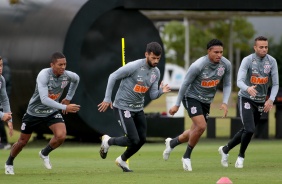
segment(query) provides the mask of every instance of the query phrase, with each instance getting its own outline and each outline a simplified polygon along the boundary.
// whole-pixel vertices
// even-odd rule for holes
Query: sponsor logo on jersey
[[[130,118],[131,116],[130,111],[126,110],[125,112],[124,110],[124,117],[126,118]]]
[[[61,87],[62,89],[66,87],[68,85],[68,81],[62,81]]]
[[[197,107],[193,107],[195,106],[191,107],[191,114],[196,114],[197,112]]]
[[[52,99],[53,100],[57,100],[60,96],[61,93],[55,94],[53,94],[49,92],[48,97]]]
[[[53,109],[35,109],[34,112],[40,114],[48,114],[53,112]]]
[[[217,70],[217,75],[220,76],[224,75],[225,71],[225,68],[223,66],[219,66],[218,70],[217,68],[218,72]]]
[[[201,82],[201,86],[204,87],[209,88],[210,87],[214,87],[218,85],[220,81],[219,79],[215,80],[204,80]]]
[[[268,77],[261,77],[251,76],[250,82],[253,84],[266,84],[268,81]]]
[[[148,91],[149,87],[143,86],[136,84],[134,87],[133,91],[139,93],[146,93]]]
[[[244,108],[246,109],[250,109],[251,108],[249,103],[247,102],[245,103],[244,104]]]
[[[269,64],[265,64],[267,65],[264,65],[264,73],[268,74],[269,72],[270,74],[271,66]]]
[[[156,80],[156,75],[154,74],[152,74],[150,80],[151,83],[154,83]]]
[[[128,106],[132,108],[139,108],[143,107],[143,104],[129,104]]]

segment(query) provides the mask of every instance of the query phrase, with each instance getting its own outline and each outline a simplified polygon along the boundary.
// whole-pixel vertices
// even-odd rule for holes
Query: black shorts
[[[25,113],[22,119],[21,132],[25,134],[30,134],[39,126],[44,124],[48,126],[48,127],[54,124],[59,123],[64,123],[64,119],[63,118],[59,111],[57,111],[52,114],[46,117],[38,117],[30,115],[27,113]]]
[[[210,110],[210,104],[203,103],[195,99],[187,97],[184,97],[182,101],[182,102],[184,106],[187,111],[190,118],[195,116],[202,115],[203,115],[207,123],[207,121],[209,116]]]
[[[238,106],[239,112],[244,128],[247,132],[255,132],[255,128],[257,124],[258,124],[263,111],[264,105],[264,103],[259,103],[255,102],[250,99],[243,97],[238,96]]]

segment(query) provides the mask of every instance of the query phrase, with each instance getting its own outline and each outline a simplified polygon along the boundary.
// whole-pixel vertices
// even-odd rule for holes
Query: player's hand
[[[7,122],[12,119],[12,113],[10,112],[6,113],[5,112],[1,120],[4,122]]]
[[[64,99],[61,101],[61,104],[68,105],[70,104],[70,100]],[[66,110],[62,110],[63,115],[64,114],[67,114]]]
[[[179,106],[175,106],[177,105],[173,106],[171,109],[170,107],[169,114],[173,116],[179,109]]]
[[[269,99],[265,102],[263,111],[266,113],[270,111],[272,109],[273,105],[273,101]]]
[[[80,109],[80,105],[74,104],[68,104],[65,111],[64,110],[64,114],[71,113],[75,113],[79,111]]]
[[[12,136],[13,136],[13,124],[10,120],[7,124],[8,124],[9,131],[9,135]]]
[[[255,89],[257,86],[256,84],[255,86],[251,86],[247,88],[247,92],[253,97],[255,97],[257,93],[257,90]]]
[[[224,110],[224,114],[222,118],[227,116],[228,112],[228,108],[227,104],[223,103],[222,102],[220,109],[220,110]]]
[[[113,108],[112,102],[108,103],[110,102],[107,102],[103,101],[102,103],[98,104],[98,111],[101,112],[105,112],[108,108],[110,106],[112,110]]]
[[[166,93],[171,91],[170,86],[169,88],[168,84],[165,84],[164,86],[163,82],[163,80],[160,85],[161,90],[162,88],[163,93]]]

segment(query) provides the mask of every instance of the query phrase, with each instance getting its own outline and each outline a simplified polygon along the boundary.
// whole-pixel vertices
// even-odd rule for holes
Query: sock
[[[173,138],[170,142],[170,147],[173,148],[182,143],[178,140],[178,137]]]
[[[6,165],[13,165],[13,162],[15,158],[14,156],[13,158],[10,154],[6,162]]]
[[[111,145],[115,145],[115,139],[114,138],[110,138],[108,141],[108,145],[111,146]]]
[[[228,153],[230,150],[228,146],[228,144],[224,146],[223,149],[222,149],[225,154],[229,154]]]
[[[184,154],[183,158],[189,158],[190,159],[192,151],[193,151],[193,147],[188,144],[186,151]]]
[[[45,156],[48,156],[50,152],[54,150],[49,144],[45,147],[45,148],[41,150],[41,154]]]

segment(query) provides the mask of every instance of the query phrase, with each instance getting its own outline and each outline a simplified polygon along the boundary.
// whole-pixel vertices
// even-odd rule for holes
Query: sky
[[[267,16],[263,17],[248,17],[247,20],[253,24],[256,31],[255,37],[259,36],[260,35],[265,36],[268,38],[272,37],[275,39],[273,40],[275,43],[279,43],[281,39],[282,31],[282,16]]]

